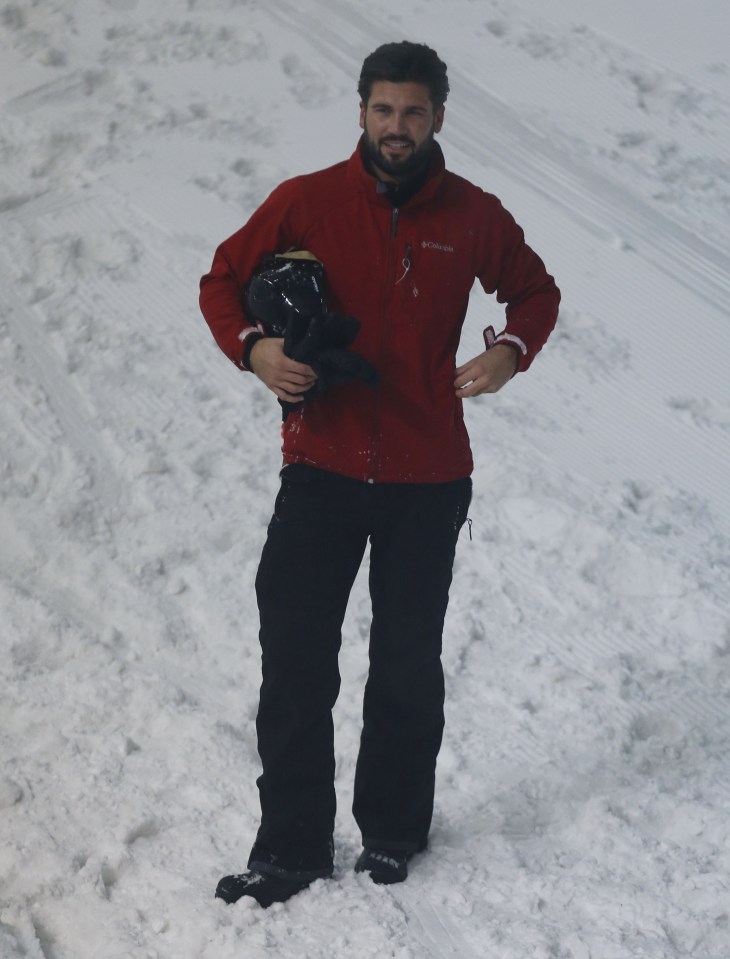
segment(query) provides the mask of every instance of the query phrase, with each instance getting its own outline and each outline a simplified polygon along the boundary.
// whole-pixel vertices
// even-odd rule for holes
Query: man
[[[445,64],[425,45],[403,42],[383,45],[365,59],[359,83],[361,140],[348,162],[282,183],[238,232],[217,248],[211,271],[201,281],[201,309],[220,347],[239,368],[252,371],[283,403],[302,405],[284,421],[281,484],[257,576],[263,680],[256,728],[263,771],[258,781],[262,818],[245,873],[222,878],[216,894],[229,903],[248,895],[264,906],[285,899],[332,871],[335,806],[332,710],[340,687],[337,659],[348,596],[369,540],[372,611],[369,675],[364,694],[362,739],[357,763],[353,812],[363,837],[363,851],[354,868],[381,884],[405,880],[412,855],[426,848],[433,808],[436,761],[442,738],[444,689],[440,644],[457,539],[469,507],[473,464],[462,412],[462,398],[495,392],[528,367],[555,325],[560,293],[513,219],[496,198],[446,170],[435,136],[442,129],[448,86]],[[282,337],[266,337],[241,305],[244,289],[264,256],[292,250],[308,251],[325,265],[329,310],[361,322],[353,348],[379,372],[377,387],[354,381],[317,393],[315,367],[286,355]],[[455,369],[455,356],[474,278],[506,305],[506,330],[495,338],[485,331],[486,351]]]

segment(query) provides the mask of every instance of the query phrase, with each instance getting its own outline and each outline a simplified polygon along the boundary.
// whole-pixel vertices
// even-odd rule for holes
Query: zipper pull
[[[405,255],[402,260],[402,264],[404,271],[403,273],[397,281],[395,285],[397,285],[405,278],[411,267],[411,259],[410,259],[412,250],[411,243],[406,245]]]

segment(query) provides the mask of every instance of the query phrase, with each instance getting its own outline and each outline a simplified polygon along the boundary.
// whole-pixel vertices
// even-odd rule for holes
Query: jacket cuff
[[[239,366],[244,370],[252,372],[250,364],[250,354],[253,347],[259,340],[263,338],[263,334],[253,328],[243,334],[243,349],[242,358]]]
[[[503,332],[496,336],[493,327],[488,326],[483,332],[486,351],[497,345],[506,345],[512,348],[517,354],[517,362],[513,376],[523,368],[523,364],[528,352],[526,344],[517,336]]]

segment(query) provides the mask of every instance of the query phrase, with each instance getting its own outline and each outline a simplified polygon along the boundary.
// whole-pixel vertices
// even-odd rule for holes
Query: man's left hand
[[[485,393],[494,393],[501,389],[515,374],[519,358],[517,351],[510,346],[497,344],[489,350],[479,355],[457,369],[454,383],[456,394],[461,397],[472,397]]]

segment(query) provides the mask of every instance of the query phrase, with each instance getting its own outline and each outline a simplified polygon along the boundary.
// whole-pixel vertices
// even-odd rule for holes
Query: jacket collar
[[[348,163],[348,174],[356,182],[358,189],[362,191],[370,202],[390,207],[392,205],[387,193],[382,187],[382,182],[367,168],[363,147],[363,135],[360,139],[357,146]],[[438,142],[434,141],[425,180],[422,185],[414,195],[408,199],[404,205],[414,206],[432,198],[440,186],[446,171],[443,153]]]

